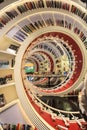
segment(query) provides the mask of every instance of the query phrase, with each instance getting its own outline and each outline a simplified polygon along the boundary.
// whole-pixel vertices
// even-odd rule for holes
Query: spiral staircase
[[[0,61],[9,61],[9,67],[0,69],[2,78],[5,75],[12,74],[12,79],[4,85],[0,84],[0,93],[5,92],[7,100],[7,105],[11,101],[13,105],[16,98],[18,99],[27,119],[31,121],[32,126],[36,129],[41,130],[60,130],[58,129],[67,130],[87,130],[86,122],[83,116],[83,111],[86,111],[83,106],[81,99],[82,99],[82,92],[84,96],[84,92],[83,90],[85,87],[85,93],[87,93],[86,85],[87,83],[86,72],[87,74],[87,64],[86,60],[87,50],[87,10],[81,6],[74,2],[70,0],[64,1],[66,0],[31,0],[33,1],[28,0],[18,1],[11,4],[2,9],[0,13]],[[55,108],[46,103],[41,100],[41,97],[48,97],[52,96],[55,100],[56,97],[60,97],[62,101],[66,97],[70,98],[72,96],[72,100],[76,95],[78,99],[78,95],[73,94],[75,95],[69,94],[76,91],[80,92],[79,97],[79,106],[82,112],[81,114],[79,110],[75,111],[66,110]],[[34,69],[33,73],[26,72],[26,68],[29,69],[29,66]],[[10,93],[10,97],[9,99],[8,93]],[[10,91],[6,93],[7,89]],[[11,51],[15,49],[15,52]],[[2,106],[1,111],[1,113],[3,108]],[[13,48],[13,44],[15,48],[17,49]],[[14,91],[14,96],[12,92]]]

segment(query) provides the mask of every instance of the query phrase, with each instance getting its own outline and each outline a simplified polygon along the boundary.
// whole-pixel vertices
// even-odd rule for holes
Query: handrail
[[[31,96],[33,100],[37,103],[37,105],[40,105],[40,103],[42,107],[45,108],[52,110],[54,112],[55,111],[60,114],[61,113],[66,114],[70,114],[70,115],[74,114],[78,115],[76,114],[80,114],[80,112],[79,111],[75,111],[71,112],[72,111],[66,111],[54,108],[48,105],[39,99],[36,95],[31,92],[30,91],[29,89],[29,96]],[[28,90],[27,89],[27,91],[28,91]],[[36,101],[37,101],[38,102],[36,102]]]

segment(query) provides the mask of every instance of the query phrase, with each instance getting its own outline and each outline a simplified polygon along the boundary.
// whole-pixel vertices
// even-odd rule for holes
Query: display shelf
[[[13,74],[14,67],[11,67],[10,65],[7,67],[2,67],[0,66],[0,72],[1,72],[0,75],[1,77],[1,75],[5,75],[5,72],[7,74],[11,74],[12,73]],[[4,62],[4,60],[0,60],[0,64],[1,65],[2,62]],[[9,64],[10,64],[10,63],[9,62]]]
[[[3,55],[8,55],[15,56],[17,55],[12,53],[2,50],[0,50],[0,53]]]
[[[7,36],[6,34],[4,37],[4,38],[12,43],[16,43],[15,44],[20,46],[21,44],[22,46],[22,43],[12,38]]]
[[[0,25],[0,29],[2,29],[8,22],[13,20],[19,16],[19,15],[23,15],[26,12],[32,12],[36,10],[44,10],[45,8],[45,11],[48,7],[48,11],[50,9],[55,9],[55,10],[57,9],[62,12],[66,11],[66,13],[68,12],[70,14],[79,18],[83,21],[84,24],[87,23],[87,14],[85,9],[80,7],[80,6],[73,2],[71,3],[63,1],[51,1],[53,0],[49,1],[50,0],[46,1],[47,0],[43,1],[44,0],[40,1],[35,1],[29,2],[31,1],[26,2],[22,1],[24,2],[17,2],[13,5],[15,6],[12,6],[13,8],[10,7],[10,10],[8,6],[4,11],[5,13],[2,14],[4,15],[1,15],[2,22],[1,20]]]
[[[19,25],[20,27],[23,31],[27,33],[27,35],[31,34],[36,28],[35,27],[32,22],[32,20],[31,22],[28,18],[24,20],[23,21],[18,23],[18,27]]]
[[[8,59],[6,59],[6,56],[2,56],[2,58],[0,55],[0,70],[9,70],[7,69],[12,70],[13,70],[14,64],[15,64],[15,60],[12,58],[9,59],[7,56]]]
[[[0,94],[3,94],[5,99],[5,105],[17,99],[18,99],[17,92],[16,93],[15,83],[8,83],[10,84],[2,85],[1,84],[0,90]]]
[[[40,14],[36,14],[34,17],[34,15],[29,18],[29,19],[32,23],[36,29],[38,29],[44,27],[45,25],[44,21],[42,19]]]
[[[12,101],[4,106],[0,108],[0,112],[2,112],[14,105],[19,102],[19,99],[15,99],[17,100]]]
[[[15,63],[15,56],[17,55],[6,51],[0,50],[0,70],[6,68],[13,68]]]
[[[17,129],[20,128],[20,129],[24,127],[22,126],[26,126],[26,128],[30,130],[30,129],[34,130],[35,128],[31,122],[28,118],[22,107],[20,102],[19,99],[15,99],[17,100],[12,101],[6,105],[4,107],[0,108],[1,125],[2,127],[7,129],[8,128],[8,124],[10,129],[14,127],[11,127],[15,125],[16,130]],[[27,127],[28,124],[29,127]],[[7,128],[6,126],[7,124]]]
[[[18,41],[19,42],[23,42],[26,38],[28,36],[25,32],[21,30],[19,26],[16,26],[12,28],[7,34],[7,36],[12,38],[13,39]]]
[[[13,82],[10,83],[5,84],[1,85],[0,84],[0,88],[11,86],[16,84]]]
[[[69,29],[72,30],[73,26],[75,22],[75,21],[72,17],[65,15],[65,18],[64,27]]]
[[[14,80],[14,69],[0,69],[0,84],[2,80],[4,80],[7,82],[5,83],[13,82]],[[3,79],[2,79],[2,78],[3,78]]]
[[[10,67],[6,68],[0,68],[0,70],[14,70],[14,68],[13,67]]]
[[[49,26],[57,26],[61,27],[65,29],[65,28],[70,31],[76,35],[78,36],[81,41],[82,41],[86,48],[87,48],[87,41],[86,36],[87,32],[85,28],[85,26],[83,26],[81,22],[77,21],[77,19],[73,17],[72,17],[69,15],[68,14],[66,15],[62,12],[63,13],[59,12],[61,13],[54,12],[50,11],[52,12],[43,12],[45,13],[41,12],[40,14],[30,15],[32,16],[28,17],[17,24],[9,31],[8,32],[5,36],[14,41],[15,39],[15,41],[20,43],[20,44],[25,41],[28,36],[36,31],[39,31],[37,30],[42,29],[43,32],[43,29]]]
[[[13,73],[14,71],[13,70],[15,69],[7,69],[9,68],[5,69],[1,69],[0,67],[0,86],[7,86],[12,84],[13,82],[14,84],[14,77]]]

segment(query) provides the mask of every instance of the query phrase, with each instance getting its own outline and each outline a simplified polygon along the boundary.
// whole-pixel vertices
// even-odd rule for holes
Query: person
[[[82,115],[85,121],[87,121],[87,101],[86,88],[84,86],[83,90],[79,93],[78,99],[79,103],[79,108],[80,112]]]

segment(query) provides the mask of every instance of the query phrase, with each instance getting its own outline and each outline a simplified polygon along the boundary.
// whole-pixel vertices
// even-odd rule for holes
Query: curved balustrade
[[[8,8],[3,11],[7,11],[5,12],[6,13],[5,16],[3,15],[5,17],[4,19],[3,18],[0,18],[3,19],[3,21],[1,21],[1,29],[9,20],[13,20],[15,17],[17,17],[19,14],[20,11],[19,11],[21,9],[24,12],[28,11],[29,8],[32,11],[31,8],[33,9],[38,9],[38,8],[41,9],[46,7],[46,8],[49,8],[49,6],[46,6],[46,5],[50,5],[51,9],[54,8],[56,9],[56,7],[59,7],[60,10],[62,9],[62,10],[67,10],[67,6],[69,6],[70,8],[69,11],[72,13],[82,18],[83,20],[87,20],[87,18],[86,18],[87,16],[86,16],[86,13],[85,10],[79,9],[79,6],[76,5],[75,6],[73,2],[71,3],[71,5],[70,5],[70,3],[64,1],[42,1],[40,2],[40,1],[37,1],[37,2],[33,1],[32,2],[21,2],[21,5],[17,5],[17,9],[16,9],[16,2],[14,7],[14,9],[8,10]],[[86,33],[85,33],[86,31],[84,32],[84,29],[81,30],[78,29],[78,24],[77,24],[77,27],[75,27],[75,29],[74,29],[74,33],[76,33],[76,34],[81,34],[79,36],[83,43],[84,42],[84,45],[87,47],[87,45],[86,45]],[[43,18],[43,19],[42,18],[40,18],[40,16],[38,17],[39,23],[37,23],[38,21],[36,22],[36,21],[32,21],[32,16],[30,20],[33,22],[30,22],[31,26],[32,27],[36,29],[37,27],[35,28],[35,26],[41,26],[42,27],[42,24],[45,22],[45,19]],[[19,32],[17,32],[17,35],[14,35],[14,39],[18,40],[19,41],[21,42],[21,41],[24,41],[25,38],[25,36],[22,35],[27,35],[22,32],[22,30],[19,30]],[[64,18],[61,18],[62,19],[62,21],[64,23],[62,26],[64,26],[65,28],[68,28],[69,27],[69,29],[71,29],[71,27],[68,26],[71,26],[71,25],[68,25],[68,22],[70,24],[70,22],[72,21],[72,18],[69,17],[69,16],[67,17],[67,16],[65,16],[65,21],[64,21]],[[50,15],[48,15],[50,19],[50,21],[48,22],[47,27],[53,19],[54,20],[52,15],[50,16]],[[27,30],[31,30],[27,28],[27,26],[25,25],[24,33],[25,32],[25,30],[27,31]],[[33,7],[33,6],[31,6],[31,8],[27,7],[31,5],[34,5],[35,4],[36,5],[36,8],[34,8],[35,6]],[[57,4],[58,6],[53,6],[54,4],[52,4],[52,2],[55,3],[55,5]],[[55,17],[56,14],[53,14],[56,21],[56,17]],[[42,19],[43,23],[41,24],[41,22],[40,19]],[[36,22],[37,23],[36,25],[33,25],[34,24],[34,22]],[[23,36],[24,38],[22,38],[18,36]],[[51,26],[55,25],[55,24],[51,24]],[[26,22],[28,21],[29,22],[29,20],[25,20]],[[44,7],[42,6],[41,5],[44,5]],[[33,30],[29,31],[32,32]],[[19,3],[20,4],[18,1],[17,4]],[[39,5],[39,2],[41,5]],[[72,25],[76,23],[73,23]],[[43,4],[41,4],[42,2]],[[48,2],[49,4],[47,4]],[[41,7],[39,8],[39,6]],[[19,10],[17,10],[18,8]],[[2,22],[5,21],[5,22]],[[73,3],[73,5],[72,4]],[[31,4],[29,5],[29,4]],[[19,9],[19,8],[21,8]],[[78,14],[80,14],[78,15]],[[43,17],[43,15],[42,16]],[[80,16],[80,15],[82,15]],[[67,19],[68,18],[68,20]],[[69,20],[69,19],[71,19]],[[75,21],[77,21],[75,20]],[[73,22],[75,22],[73,21]],[[2,23],[4,23],[2,24]],[[21,33],[22,32],[22,34]],[[23,5],[22,5],[23,4]],[[71,7],[70,6],[71,6]],[[77,7],[76,7],[77,6]],[[7,10],[8,10],[8,11]],[[46,14],[45,14],[46,15]],[[59,14],[60,15],[60,14]],[[63,14],[64,15],[64,14]],[[83,15],[84,14],[84,15]],[[40,18],[40,19],[39,19]],[[43,19],[44,19],[44,20]],[[67,20],[67,21],[66,21]],[[70,21],[70,22],[69,22]],[[54,22],[55,23],[55,22]],[[78,23],[78,22],[77,22]],[[23,26],[23,25],[22,25]]]
[[[10,32],[7,33],[7,36],[12,38],[20,42],[22,42],[26,39],[26,37],[28,37],[28,33],[27,33],[27,30],[32,30],[28,32],[31,32],[31,33],[34,32],[35,30],[37,31],[40,28],[36,29],[37,27],[36,25],[34,25],[34,23],[29,21],[30,21],[27,19],[19,23],[19,26],[23,27],[22,26],[27,26],[25,27],[24,32],[22,30],[21,31],[19,27],[17,27],[16,26],[14,28],[12,28],[12,30]],[[78,22],[76,20],[73,20],[73,23],[70,28],[68,28],[68,23],[69,23],[69,21],[71,22],[72,21],[72,18],[70,18],[69,15],[68,18],[65,16],[65,18],[67,18],[67,19],[64,20],[64,17],[63,20],[65,24],[65,26],[61,26],[70,30],[73,31],[73,33],[75,33],[80,39],[82,41],[85,47],[85,49],[87,45],[86,45],[86,31],[85,28],[82,27],[82,25]],[[55,16],[55,21],[57,18],[58,17],[58,19],[60,18],[58,16],[56,17],[57,13],[55,13],[53,14]],[[42,18],[41,18],[41,16],[39,15],[40,17],[39,21],[41,21]],[[32,16],[28,18],[31,20]],[[58,23],[56,26],[60,26]],[[16,30],[16,32],[13,34],[12,32],[14,32]],[[37,21],[37,18],[35,22],[39,22]],[[54,24],[50,26],[55,26]],[[67,22],[67,26],[66,26],[66,22]],[[43,13],[41,15],[43,16]],[[25,23],[28,23],[25,25]],[[33,28],[36,28],[33,30]],[[44,14],[45,15],[48,13]],[[21,26],[21,24],[23,25]],[[42,27],[43,29],[45,29]],[[37,25],[40,26],[40,25]],[[46,26],[43,26],[46,27]],[[49,14],[48,15],[49,16]],[[59,15],[59,16],[61,16]],[[71,28],[73,28],[71,29]],[[63,15],[64,15],[64,14]],[[34,17],[34,16],[33,16]],[[53,17],[53,16],[52,16]],[[70,19],[70,20],[69,20]],[[45,20],[44,20],[45,21]],[[69,20],[69,21],[68,21]],[[48,26],[48,25],[47,25]],[[30,26],[31,26],[31,27]],[[35,26],[36,26],[36,27]]]
[[[78,48],[76,44],[75,46],[75,42],[74,40],[72,45],[72,41],[71,38],[69,38],[67,39],[71,41],[66,44],[69,44],[68,46],[71,45],[70,44],[71,42],[73,54],[75,64],[72,65],[74,65],[74,69],[73,67],[72,73],[73,72],[72,74],[69,73],[68,77],[69,75],[69,79],[67,76],[66,79],[68,81],[63,83],[65,84],[61,84],[64,86],[60,88],[61,87],[57,88],[57,86],[55,90],[53,89],[54,90],[51,89],[47,91],[46,92],[48,93],[53,92],[54,92],[54,93],[63,91],[67,88],[73,85],[75,81],[76,80],[77,80],[77,79],[79,75],[79,73],[80,69],[79,72],[78,69],[78,67],[75,67],[77,65],[79,65],[81,68],[82,62],[82,60],[78,59],[76,55],[80,54],[79,55],[80,57],[78,58],[81,58],[80,53],[77,52],[79,51],[75,51],[75,53],[73,50],[77,50],[75,49]],[[56,36],[56,32],[54,33],[52,34],[53,33],[48,33],[44,35],[43,36],[44,36],[48,35],[48,39],[50,35],[54,35],[55,34],[55,35],[54,39]],[[66,38],[68,37],[64,35],[66,34],[62,34],[58,33],[58,36],[62,37],[61,36],[65,38]],[[71,49],[70,52],[69,50],[68,48],[69,47],[64,46],[66,47],[67,51],[68,51],[69,51],[70,59],[71,58],[72,59],[71,55],[72,57],[72,55],[71,51],[70,53]],[[45,92],[45,89],[44,91],[43,89],[42,92]],[[76,70],[77,72],[78,70],[78,73],[76,74]],[[42,36],[38,37],[41,38]],[[31,44],[32,46],[33,41]],[[27,54],[26,52],[25,56]],[[80,61],[81,64],[79,64]],[[77,75],[77,77],[76,79],[76,75]],[[71,74],[71,78],[70,76]],[[74,76],[75,74],[75,78]],[[38,90],[40,91],[42,90],[40,90]],[[63,41],[62,42],[63,44]],[[28,49],[29,51],[29,48]]]
[[[19,2],[15,2],[14,8],[15,8],[16,13],[14,13],[14,9],[12,10],[11,8],[8,12],[8,16],[12,18],[16,17],[14,16],[17,12],[21,14],[26,12],[30,10],[31,11],[36,9],[51,8],[51,9],[53,8],[61,10],[62,9],[64,11],[72,12],[71,13],[76,15],[82,19],[83,19],[83,21],[87,22],[87,18],[85,17],[87,17],[86,12],[86,10],[80,7],[80,6],[73,2],[68,2],[70,1],[65,2],[64,0],[60,1],[62,0],[58,1],[53,0],[55,1],[50,0],[52,1],[46,0],[47,1],[43,0],[45,1],[41,0],[42,1],[38,0],[36,1],[31,1],[33,2],[27,1]],[[6,10],[3,11],[7,11],[8,7],[7,6]]]
[[[79,117],[78,118],[78,114],[80,116],[80,113],[78,112],[72,112],[64,111],[57,109],[51,107],[42,102],[39,98],[36,97],[38,96],[33,95],[33,93],[30,94],[30,89],[28,92],[27,90],[27,94],[29,94],[28,96],[31,95],[32,100],[36,103],[35,104],[39,106],[40,108],[40,113],[38,113],[42,115],[43,113],[43,116],[45,112],[46,113],[50,114],[51,118],[53,122],[56,122],[56,120],[62,120],[64,122],[66,129],[67,127],[70,128],[72,123],[72,122],[75,123],[73,121],[77,122],[79,128],[80,126],[81,129],[85,128],[83,126],[84,120],[83,119],[81,120],[79,119],[83,117]],[[60,124],[62,127],[61,123]],[[57,128],[57,123],[56,126]],[[33,106],[33,103],[32,104]]]
[[[15,26],[10,32],[7,33],[7,36],[10,37],[20,42],[24,41],[28,36],[26,31],[27,31],[27,28],[30,28],[29,25],[25,25],[27,27],[24,31],[24,32],[22,30],[20,30],[20,28],[18,29],[18,27]],[[73,33],[75,33],[79,37],[83,43],[86,49],[87,45],[86,45],[86,31],[83,31],[85,29],[78,22],[76,22],[76,20],[75,21],[73,21],[73,24],[75,24],[75,26],[72,26],[72,30],[71,31],[73,31]],[[64,27],[63,25],[62,27],[67,28],[68,29],[66,26]],[[32,25],[33,26],[35,27],[32,23],[32,22],[31,22]],[[29,29],[32,30],[31,32],[33,32],[33,30],[32,29]],[[13,32],[16,31],[14,35]],[[26,20],[23,21],[26,22]],[[66,23],[65,20],[64,23]],[[59,27],[60,25],[58,25]],[[37,30],[36,28],[35,30]],[[51,25],[54,26],[54,25]],[[19,30],[17,31],[17,30]],[[31,19],[31,18],[30,18]],[[41,20],[41,19],[40,20]],[[68,19],[67,19],[68,20]],[[23,26],[23,25],[22,25]],[[48,25],[47,25],[48,26]],[[68,25],[67,26],[68,26]],[[46,26],[45,26],[46,27]],[[26,31],[25,30],[26,30]],[[25,32],[25,33],[24,33]]]
[[[42,107],[42,110],[47,110],[47,112],[49,112],[49,113],[54,113],[57,114],[58,117],[60,115],[61,118],[61,115],[64,115],[65,116],[65,118],[69,118],[70,120],[73,120],[73,118],[71,117],[75,116],[78,117],[78,119],[81,119],[82,118],[79,111],[65,111],[57,108],[54,108],[46,104],[46,103],[44,103],[43,101],[41,101],[41,99],[38,98],[38,97],[32,94],[31,96],[35,97],[33,99],[35,100],[36,103],[37,103],[37,105],[39,105],[40,107]],[[62,114],[60,115],[60,114]],[[36,101],[37,101],[37,102]]]

